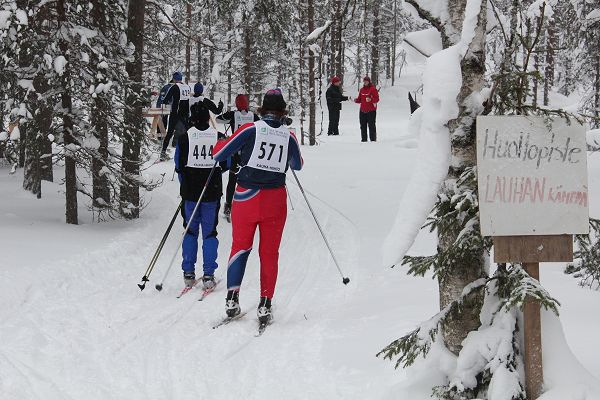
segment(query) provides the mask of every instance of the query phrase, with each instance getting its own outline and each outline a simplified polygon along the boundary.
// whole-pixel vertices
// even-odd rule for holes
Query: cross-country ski
[[[230,323],[241,319],[249,312],[245,311],[235,315],[236,316],[228,316],[224,318],[212,326],[212,329],[216,329],[222,326],[230,324]]]

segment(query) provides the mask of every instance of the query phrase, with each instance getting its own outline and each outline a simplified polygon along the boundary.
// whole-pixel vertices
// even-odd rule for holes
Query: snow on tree
[[[444,50],[429,56],[423,78],[424,86],[423,106],[413,116],[410,128],[420,131],[421,151],[420,164],[405,193],[395,225],[384,246],[384,261],[389,264],[403,263],[410,274],[422,276],[431,271],[439,282],[441,312],[410,333],[391,343],[378,354],[384,358],[397,359],[396,366],[410,366],[421,356],[427,356],[432,349],[436,349],[435,357],[440,357],[440,343],[447,352],[443,357],[452,360],[452,367],[445,368],[446,382],[432,391],[441,399],[525,399],[519,332],[520,310],[527,296],[537,299],[544,308],[558,314],[558,302],[518,264],[508,266],[501,264],[493,275],[489,276],[489,254],[491,239],[480,236],[475,151],[475,117],[480,114],[539,114],[581,119],[586,116],[562,109],[540,108],[537,101],[538,90],[543,90],[535,81],[541,79],[542,59],[536,60],[547,15],[552,15],[554,2],[539,1],[534,4],[504,3],[471,0],[448,3],[414,0],[407,0],[421,16],[440,31]],[[568,271],[588,282],[595,282],[597,274],[593,266],[598,264],[597,233],[576,238],[579,248],[576,261]],[[438,234],[438,252],[431,256],[406,256],[420,225],[433,207],[425,225]],[[496,25],[485,22],[490,14],[496,19]],[[597,221],[592,221],[592,232],[597,232]],[[485,61],[487,37],[489,59]],[[492,8],[492,15],[487,10],[487,4]]]

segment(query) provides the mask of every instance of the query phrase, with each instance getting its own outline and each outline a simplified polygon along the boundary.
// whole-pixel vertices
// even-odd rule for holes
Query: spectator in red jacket
[[[361,88],[357,97],[354,101],[360,105],[359,117],[361,130],[361,142],[367,142],[367,125],[369,130],[369,138],[372,142],[376,141],[376,111],[379,100],[379,95],[377,90],[367,75],[363,79],[363,87]]]

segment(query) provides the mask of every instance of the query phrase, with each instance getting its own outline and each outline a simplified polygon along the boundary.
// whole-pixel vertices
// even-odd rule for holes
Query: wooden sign
[[[479,116],[477,120],[477,159],[481,231],[484,236],[542,235],[584,234],[589,232],[588,190],[587,183],[587,150],[584,127],[572,120],[570,125],[563,119],[550,120],[539,117],[517,116]]]
[[[144,117],[150,117],[164,115],[169,115],[170,113],[170,106],[164,106],[160,108],[144,108],[142,112]]]
[[[589,233],[589,221],[587,175],[587,149],[584,127],[574,121],[570,125],[563,119],[550,120],[538,117],[514,116],[479,116],[477,120],[477,163],[481,233],[485,236],[494,236],[494,261],[498,263],[521,263],[530,277],[539,281],[539,262],[573,261],[573,234]],[[526,297],[523,311],[524,355],[527,399],[535,400],[542,394],[543,380],[540,305],[536,299]]]
[[[526,236],[501,236],[493,238],[494,246],[494,262],[499,263],[522,262],[520,263],[559,262],[571,262],[573,259],[573,239],[572,235],[556,235],[548,236],[528,235]]]

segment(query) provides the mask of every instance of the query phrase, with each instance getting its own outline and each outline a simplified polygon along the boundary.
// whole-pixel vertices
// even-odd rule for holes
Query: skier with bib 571
[[[243,125],[228,139],[217,143],[214,157],[216,161],[224,161],[235,153],[240,152],[240,169],[237,176],[237,185],[232,204],[232,247],[228,264],[226,310],[228,318],[232,318],[240,314],[239,293],[257,226],[260,232],[259,252],[260,262],[260,299],[257,312],[260,325],[267,325],[272,319],[271,307],[277,278],[278,268],[279,249],[287,214],[287,203],[285,183],[287,169],[301,170],[303,163],[299,144],[295,136],[282,123],[286,114],[286,103],[279,88],[267,92],[258,111],[262,118],[260,121]]]
[[[191,288],[196,284],[195,267],[197,259],[199,234],[202,236],[203,273],[202,280],[204,289],[211,289],[215,287],[214,273],[218,266],[217,261],[218,244],[217,233],[218,216],[222,191],[222,181],[221,174],[227,167],[227,158],[216,166],[209,183],[206,185],[207,180],[215,163],[213,158],[214,148],[219,138],[224,139],[224,135],[219,133],[207,123],[210,117],[209,110],[201,102],[191,107],[191,126],[185,134],[181,136],[177,143],[175,154],[175,166],[180,182],[180,194],[184,202],[181,210],[184,222],[188,227],[182,245],[182,253],[183,257],[182,266],[186,288]],[[199,199],[205,184],[206,187],[203,197]],[[192,214],[195,207],[196,211],[192,219]],[[196,207],[199,200],[200,204]]]

